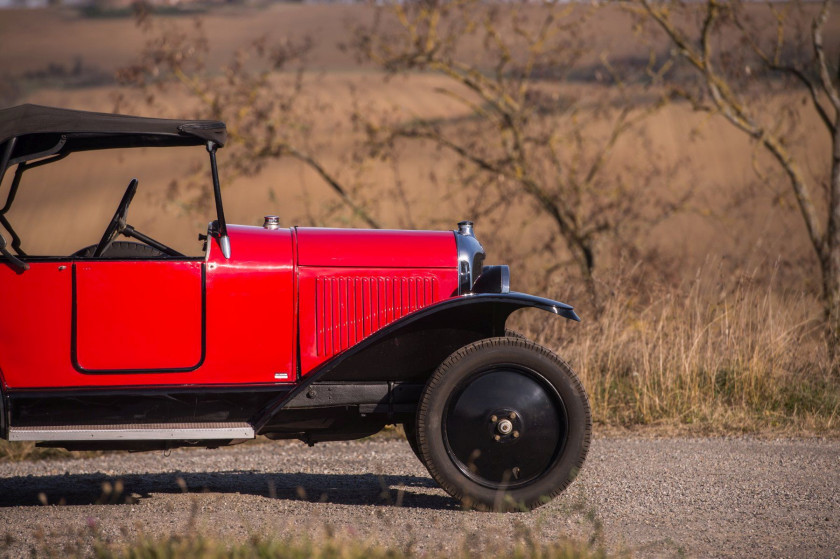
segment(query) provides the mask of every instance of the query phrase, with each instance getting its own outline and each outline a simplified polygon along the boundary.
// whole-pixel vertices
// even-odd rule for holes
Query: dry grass
[[[433,553],[429,554],[414,551],[410,543],[405,548],[387,547],[370,542],[360,542],[328,534],[317,541],[305,538],[293,539],[276,539],[255,535],[243,543],[231,543],[194,534],[161,538],[141,538],[127,545],[112,544],[99,533],[95,525],[91,526],[80,534],[74,543],[59,551],[46,544],[30,549],[30,557],[59,557],[69,558],[94,557],[101,559],[227,559],[267,558],[286,559],[408,559],[416,557],[466,559],[474,556],[465,538],[461,552],[454,554]],[[588,559],[605,558],[609,556],[603,546],[564,540],[548,543],[538,543],[526,535],[524,542],[506,549],[501,548],[482,555],[488,559]],[[0,541],[0,554],[14,543],[7,538],[6,542]]]
[[[581,325],[560,321],[545,322],[544,317],[531,314],[518,320],[520,328],[569,359],[589,391],[595,422],[610,427],[656,426],[700,433],[788,432],[840,435],[840,381],[831,374],[826,348],[820,334],[818,302],[809,294],[779,290],[749,277],[728,289],[702,275],[681,287],[655,286],[618,286],[606,302],[601,317],[586,317]]]
[[[4,440],[0,440],[0,462],[7,461],[39,460],[66,457],[70,455],[69,452],[59,449],[44,449],[36,447],[34,442],[11,442]]]

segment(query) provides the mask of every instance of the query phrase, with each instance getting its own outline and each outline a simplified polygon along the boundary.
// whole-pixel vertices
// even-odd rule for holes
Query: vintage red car
[[[454,231],[399,231],[281,227],[275,217],[267,216],[263,227],[226,224],[215,156],[227,139],[223,122],[155,119],[26,105],[0,110],[0,175],[6,200],[0,212],[0,301],[0,433],[4,439],[72,449],[166,449],[184,446],[220,447],[263,435],[271,439],[297,438],[309,443],[366,437],[391,424],[402,424],[412,449],[442,488],[469,507],[497,510],[537,507],[563,490],[582,467],[591,437],[590,409],[584,388],[567,364],[547,349],[506,330],[506,320],[517,309],[533,307],[577,321],[572,306],[509,290],[508,266],[484,266],[485,253],[467,220]],[[127,215],[139,181],[132,179],[98,243],[67,254],[29,254],[8,215],[18,193],[26,188],[26,170],[58,162],[76,152],[117,148],[200,146],[208,151],[216,214],[204,239],[203,257],[188,257],[130,226]]]

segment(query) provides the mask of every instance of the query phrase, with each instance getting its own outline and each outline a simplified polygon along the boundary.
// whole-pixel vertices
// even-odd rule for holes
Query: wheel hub
[[[488,431],[495,442],[509,442],[520,437],[522,433],[524,422],[521,414],[515,411],[507,409],[500,409],[491,413],[488,420]]]
[[[455,464],[466,475],[477,482],[490,487],[510,487],[528,483],[537,478],[550,466],[562,447],[566,430],[565,413],[562,402],[550,386],[532,371],[515,366],[501,366],[485,372],[472,379],[450,398],[445,421],[445,440]],[[519,410],[527,410],[525,415]]]

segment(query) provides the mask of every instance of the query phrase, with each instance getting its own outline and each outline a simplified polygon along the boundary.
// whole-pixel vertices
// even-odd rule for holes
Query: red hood
[[[298,265],[303,266],[392,268],[457,268],[457,251],[454,233],[450,231],[407,231],[307,228],[296,228],[298,248]]]

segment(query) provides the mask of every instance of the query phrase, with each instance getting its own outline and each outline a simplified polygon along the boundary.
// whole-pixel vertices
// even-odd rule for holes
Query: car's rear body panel
[[[33,262],[25,273],[19,274],[10,266],[0,265],[0,296],[2,300],[2,313],[0,317],[0,369],[5,389],[32,386],[46,386],[72,374],[70,329],[72,309],[72,276],[71,261]]]

